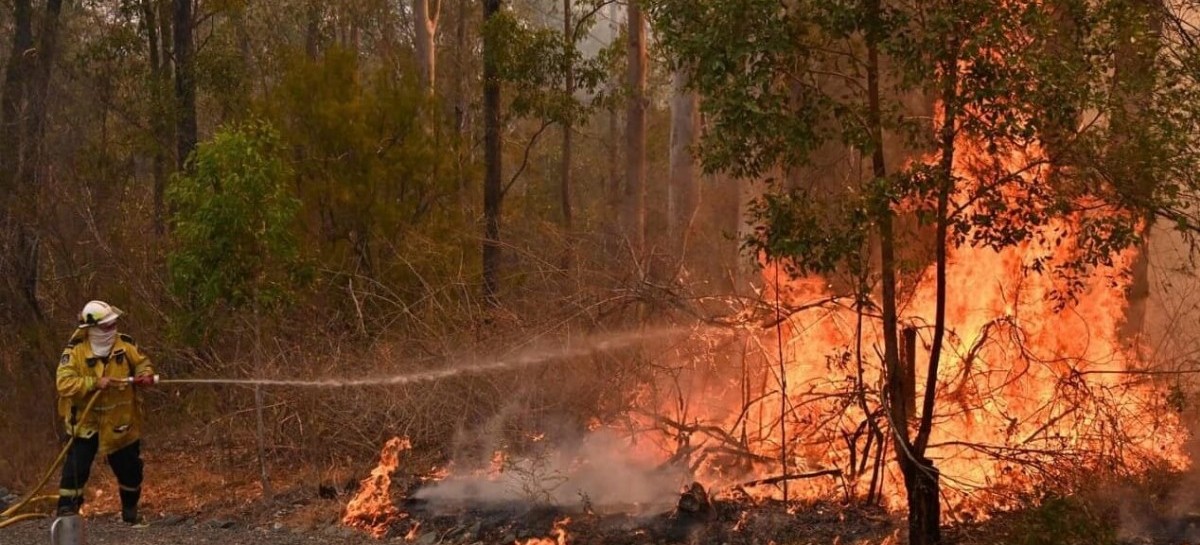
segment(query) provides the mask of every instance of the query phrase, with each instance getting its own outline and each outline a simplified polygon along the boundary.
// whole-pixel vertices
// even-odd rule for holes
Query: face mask
[[[88,338],[93,354],[100,357],[107,357],[109,354],[115,342],[117,332],[115,327],[105,331],[98,327],[93,326],[88,329]]]

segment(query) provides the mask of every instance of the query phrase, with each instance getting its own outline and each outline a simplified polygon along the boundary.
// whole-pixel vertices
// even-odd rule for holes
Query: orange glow
[[[947,328],[937,380],[937,401],[928,456],[941,472],[946,507],[952,512],[1005,506],[1015,492],[1104,469],[1143,470],[1160,461],[1179,468],[1189,463],[1181,448],[1185,433],[1174,412],[1166,409],[1161,386],[1123,372],[1143,366],[1137,354],[1116,336],[1125,310],[1126,265],[1132,261],[1132,251],[1115,257],[1115,264],[1085,278],[1076,303],[1057,313],[1051,296],[1062,287],[1052,274],[1031,272],[1027,266],[1036,257],[1068,258],[1075,249],[1066,235],[1058,247],[1031,242],[997,251],[967,246],[950,250],[947,268]],[[843,470],[842,478],[795,479],[789,483],[791,498],[865,494],[873,475],[863,461],[867,414],[881,409],[883,333],[876,306],[861,322],[849,302],[843,305],[827,304],[792,314],[780,326],[749,332],[745,345],[756,358],[740,376],[682,386],[688,419],[714,423],[760,458],[747,469],[745,459],[711,457],[699,469],[701,480],[716,487],[780,473],[781,439],[788,443],[788,474],[835,468]],[[935,313],[935,273],[931,255],[926,269],[899,286],[899,323],[916,330],[915,412],[921,414]],[[1046,184],[1049,166],[1040,166],[1040,151],[1032,148],[1003,156],[960,141],[954,168],[961,188],[950,203],[972,213],[965,190],[985,172],[1019,173],[1022,184]],[[801,307],[834,296],[824,278],[789,279],[772,264],[764,268],[764,300],[774,303],[776,284],[784,307]],[[903,508],[903,482],[894,467],[894,445],[888,436],[883,488],[889,507]],[[783,355],[788,407],[781,423],[779,352]],[[1048,224],[1047,234],[1072,233],[1073,219]],[[749,488],[748,493],[779,497],[778,486]],[[679,413],[676,399],[657,403],[662,414]],[[886,433],[889,423],[882,416],[875,421]],[[914,437],[916,418],[907,424]],[[880,305],[878,287],[871,300]]]
[[[391,476],[398,466],[400,454],[411,448],[411,442],[406,438],[394,437],[388,441],[382,449],[379,465],[372,471],[370,476],[362,480],[357,495],[348,503],[342,521],[345,525],[363,530],[377,538],[385,537],[391,524],[406,516],[396,506],[391,496],[390,489],[392,480]]]
[[[552,531],[552,537],[538,538],[532,538],[527,540],[514,542],[518,545],[566,545],[568,542],[568,537],[566,527],[571,521],[570,517],[565,517],[555,521]]]

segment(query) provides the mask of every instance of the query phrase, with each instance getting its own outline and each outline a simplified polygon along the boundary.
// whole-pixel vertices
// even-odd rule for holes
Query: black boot
[[[122,521],[128,524],[136,526],[145,526],[145,521],[140,516],[138,512],[138,504],[140,497],[140,490],[131,491],[122,489],[120,492],[120,497],[122,505]]]
[[[60,517],[67,516],[76,515],[80,512],[83,502],[82,496],[70,497],[72,496],[60,496],[58,502],[56,510],[56,516]]]

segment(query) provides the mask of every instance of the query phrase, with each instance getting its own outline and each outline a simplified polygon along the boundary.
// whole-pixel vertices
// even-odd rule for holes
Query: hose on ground
[[[0,514],[0,530],[19,521],[51,516],[46,513],[29,513],[17,515],[17,512],[27,505],[51,499],[57,499],[59,495],[38,495],[39,492],[56,472],[60,469],[65,460],[67,454],[75,439],[75,435],[71,435],[57,457],[38,483],[30,491],[25,498],[19,501]],[[78,421],[84,421],[99,398],[100,392],[96,392],[88,402],[79,417]]]

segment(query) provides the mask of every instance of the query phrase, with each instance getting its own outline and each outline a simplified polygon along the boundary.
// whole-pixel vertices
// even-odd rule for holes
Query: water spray
[[[311,380],[254,378],[238,379],[212,378],[199,378],[161,379],[155,375],[153,384],[199,384],[329,388],[343,388],[404,385],[436,381],[461,375],[480,374],[505,370],[517,369],[568,358],[588,356],[595,353],[624,348],[648,340],[689,333],[691,329],[671,328],[662,328],[640,332],[626,333],[591,339],[564,347],[550,349],[528,350],[504,358],[483,362],[470,362],[444,368],[412,372],[394,375],[345,379],[332,378]]]
[[[528,349],[506,357],[483,362],[474,361],[437,369],[386,376],[346,379],[335,378],[311,380],[251,378],[241,379],[209,378],[165,378],[155,375],[114,379],[116,383],[131,387],[144,387],[166,384],[197,384],[332,388],[404,385],[436,381],[462,375],[478,374],[529,367],[557,360],[587,356],[601,352],[625,348],[650,340],[693,333],[692,328],[659,328],[642,331],[587,338],[580,342],[557,348]],[[30,496],[0,514],[0,529],[21,520],[45,516],[39,513],[16,514],[24,505],[46,499],[53,499],[58,496],[35,496],[61,464],[74,437],[72,437]],[[77,514],[58,517],[51,526],[51,540],[54,545],[84,545],[83,520]],[[99,396],[94,394],[84,410],[85,417]]]

